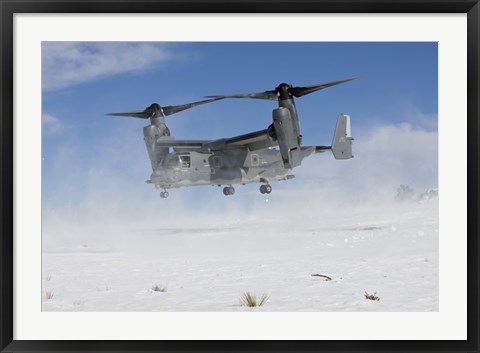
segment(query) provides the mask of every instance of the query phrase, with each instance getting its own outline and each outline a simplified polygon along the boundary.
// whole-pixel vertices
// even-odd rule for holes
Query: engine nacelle
[[[159,165],[164,157],[169,153],[169,148],[159,145],[156,143],[159,138],[163,136],[164,132],[156,125],[149,125],[144,127],[143,131],[144,133],[144,139],[145,143],[152,166],[152,170],[156,170]],[[169,137],[164,135],[163,139],[172,139]]]
[[[293,122],[289,109],[282,107],[273,110],[273,122],[278,143],[285,168],[291,169],[301,164],[302,156],[298,137],[295,133]]]

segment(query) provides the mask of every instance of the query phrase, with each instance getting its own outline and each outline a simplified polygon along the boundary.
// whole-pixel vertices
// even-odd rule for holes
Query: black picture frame
[[[479,268],[478,256],[479,250],[478,235],[478,170],[479,102],[480,98],[479,83],[480,4],[478,0],[305,0],[298,1],[238,0],[212,0],[208,1],[180,0],[129,0],[117,1],[101,0],[83,1],[49,0],[30,1],[0,0],[1,32],[1,77],[0,101],[1,111],[0,127],[1,135],[1,164],[2,168],[0,188],[2,203],[1,210],[0,311],[0,348],[2,352],[74,352],[94,352],[199,351],[263,351],[378,352],[479,352],[478,302]],[[13,314],[13,240],[14,236],[13,221],[13,206],[15,202],[13,192],[14,179],[13,120],[13,38],[14,34],[13,17],[15,13],[187,13],[193,13],[467,13],[468,71],[468,214],[468,272],[467,329],[468,339],[464,341],[193,341],[51,341],[44,340],[34,341],[13,340],[14,319]]]

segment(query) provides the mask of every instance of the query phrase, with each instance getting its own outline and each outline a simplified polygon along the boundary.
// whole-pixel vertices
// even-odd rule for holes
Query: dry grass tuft
[[[48,300],[53,299],[54,295],[53,291],[46,291],[45,294],[46,299]]]
[[[240,301],[243,306],[252,307],[258,307],[262,306],[268,301],[268,297],[265,293],[260,296],[257,299],[257,295],[250,292],[243,292],[240,298]]]
[[[365,294],[364,295],[367,300],[380,301],[380,299],[377,295],[376,297],[376,292],[372,293],[374,294],[368,294],[365,290]]]
[[[110,291],[111,288],[106,284],[102,287],[98,287],[95,289],[99,292],[106,291]]]
[[[165,292],[167,291],[167,287],[165,286],[163,286],[156,284],[152,286],[151,290],[155,292]]]

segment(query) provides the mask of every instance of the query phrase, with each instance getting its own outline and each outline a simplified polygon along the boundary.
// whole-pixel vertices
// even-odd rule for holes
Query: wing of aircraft
[[[185,140],[165,139],[161,139],[160,137],[160,139],[156,141],[156,145],[162,147],[171,147],[175,148],[179,147],[188,148],[200,148],[209,143],[213,141],[209,140]]]
[[[187,148],[213,151],[240,148],[247,148],[252,151],[277,145],[278,143],[270,138],[267,129],[258,131],[225,139],[225,138],[214,140],[187,140],[165,139],[161,138],[156,142],[157,146],[179,148]]]
[[[271,147],[279,144],[275,141],[269,136],[268,129],[258,131],[226,139],[225,142],[226,145],[231,147],[235,146],[236,147],[247,148],[252,151],[256,150]]]

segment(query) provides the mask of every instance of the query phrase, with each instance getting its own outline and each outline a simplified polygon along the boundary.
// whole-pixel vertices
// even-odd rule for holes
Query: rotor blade
[[[105,115],[116,116],[123,116],[128,117],[141,118],[146,119],[150,117],[151,114],[152,113],[146,110],[144,111],[127,112],[113,113],[109,113]]]
[[[249,98],[258,99],[273,100],[277,100],[278,96],[277,92],[275,91],[266,91],[264,92],[257,93],[243,94],[225,95],[213,96],[207,96],[205,97],[228,98]]]
[[[288,90],[290,94],[296,97],[300,97],[316,91],[356,79],[358,77],[354,77],[346,79],[330,82],[312,86],[302,87],[290,87]],[[277,100],[279,96],[279,87],[274,90],[256,93],[226,95],[206,96],[208,98],[251,98],[256,99]]]
[[[218,100],[222,99],[224,98],[217,98],[186,104],[174,106],[167,106],[162,108],[156,103],[154,103],[148,107],[143,111],[125,112],[113,113],[109,113],[106,115],[117,116],[122,116],[147,119],[157,117],[162,115],[162,111],[164,116],[172,115],[181,111]]]
[[[213,102],[225,98],[223,97],[214,97],[216,98],[196,102],[180,105],[174,106],[170,106],[162,107],[162,110],[165,116],[171,115],[187,109],[188,109],[201,105]]]
[[[354,77],[346,79],[326,83],[305,87],[293,87],[289,90],[292,95],[296,97],[300,97],[314,92],[323,89],[339,84],[347,82],[353,80],[357,79],[357,77]]]

